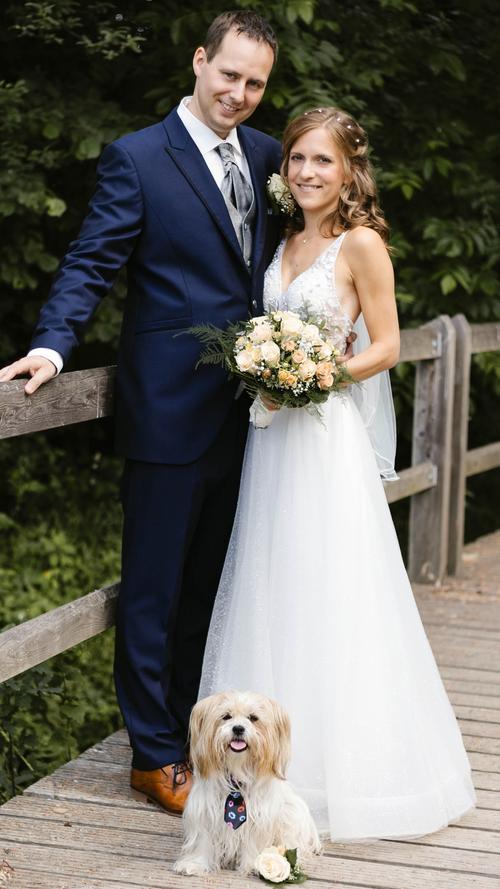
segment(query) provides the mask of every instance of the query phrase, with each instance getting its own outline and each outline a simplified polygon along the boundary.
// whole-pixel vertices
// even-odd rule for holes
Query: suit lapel
[[[207,167],[202,155],[191,138],[175,110],[163,121],[168,138],[168,143],[165,148],[167,153],[202,201],[219,229],[241,261],[242,265],[246,268],[243,256],[221,192]]]
[[[252,252],[252,265],[255,270],[258,266],[263,252],[267,213],[265,160],[259,147],[247,128],[238,127],[238,137],[246,157],[250,171],[256,204],[256,221]]]

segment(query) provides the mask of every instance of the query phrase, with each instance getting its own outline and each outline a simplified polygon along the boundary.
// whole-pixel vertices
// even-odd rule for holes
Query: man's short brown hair
[[[250,39],[260,42],[266,42],[271,48],[276,62],[278,51],[278,42],[273,30],[268,22],[256,12],[249,10],[236,10],[222,13],[213,21],[208,29],[203,46],[206,52],[207,59],[209,63],[217,53],[226,34],[231,30],[235,30],[237,34],[243,34]]]

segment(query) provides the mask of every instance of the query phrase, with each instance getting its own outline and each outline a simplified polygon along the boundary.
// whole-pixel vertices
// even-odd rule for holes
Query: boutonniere
[[[276,214],[285,214],[289,216],[293,216],[296,210],[297,206],[289,187],[286,182],[280,174],[274,172],[267,181],[267,193],[270,200],[270,210]]]

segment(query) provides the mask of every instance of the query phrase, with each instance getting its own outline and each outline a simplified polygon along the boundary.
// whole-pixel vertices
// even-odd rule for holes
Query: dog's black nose
[[[234,735],[239,736],[243,735],[245,733],[245,729],[244,726],[239,725],[235,725],[232,729]]]

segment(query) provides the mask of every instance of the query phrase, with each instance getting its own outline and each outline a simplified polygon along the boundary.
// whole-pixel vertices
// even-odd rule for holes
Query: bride
[[[361,383],[330,397],[322,409],[322,423],[305,409],[276,408],[268,428],[250,428],[236,518],[214,609],[205,655],[200,697],[229,688],[248,688],[278,699],[290,713],[293,730],[292,759],[289,777],[310,807],[320,831],[336,840],[417,836],[436,831],[465,813],[476,802],[469,764],[458,727],[423,628],[403,563],[380,476],[394,478],[391,402],[386,370],[398,361],[399,338],[392,266],[387,249],[387,226],[378,207],[365,133],[352,117],[333,107],[306,112],[290,123],[284,134],[283,174],[296,203],[296,212],[265,276],[264,310],[288,310],[324,318],[344,341],[354,326],[366,334],[364,344],[346,363],[352,378]]]

